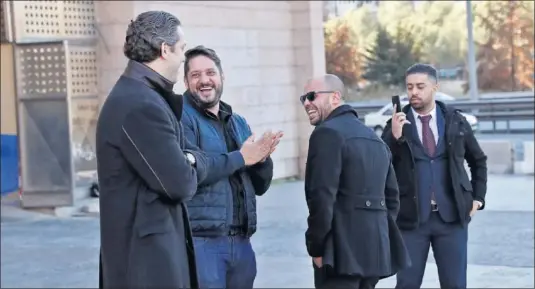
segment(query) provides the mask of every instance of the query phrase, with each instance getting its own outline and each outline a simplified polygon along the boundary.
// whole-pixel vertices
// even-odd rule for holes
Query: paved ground
[[[90,217],[66,219],[59,219],[48,217],[38,217],[3,206],[1,230],[1,287],[20,288],[38,287],[45,288],[95,288],[98,284],[98,219]],[[486,211],[478,212],[470,226],[468,283],[471,288],[534,288],[534,178],[517,176],[490,176]],[[259,272],[255,288],[313,288],[310,261],[304,247],[305,220],[307,212],[301,182],[276,185],[259,202],[259,232],[252,238],[257,255]],[[423,287],[428,288],[438,288],[438,280],[431,253]],[[393,279],[386,279],[379,284],[379,288],[392,288],[395,284]]]

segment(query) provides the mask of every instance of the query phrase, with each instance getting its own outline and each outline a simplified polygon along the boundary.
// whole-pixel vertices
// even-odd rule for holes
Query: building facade
[[[265,129],[284,130],[285,135],[273,157],[275,165],[275,178],[303,176],[309,134],[311,128],[298,99],[307,78],[325,73],[325,65],[322,20],[322,1],[3,1],[3,45],[12,46],[14,67],[15,95],[13,95],[19,141],[23,191],[27,199],[27,206],[69,205],[85,193],[75,194],[76,188],[82,186],[96,168],[94,156],[94,130],[99,106],[106,97],[128,62],[122,51],[127,24],[140,13],[151,10],[162,10],[174,14],[181,20],[189,48],[201,44],[215,49],[221,57],[226,80],[223,99],[232,105],[235,111],[247,119],[253,131],[260,135]],[[181,81],[174,87],[177,93],[184,92],[184,85]],[[7,109],[2,102],[2,110]]]

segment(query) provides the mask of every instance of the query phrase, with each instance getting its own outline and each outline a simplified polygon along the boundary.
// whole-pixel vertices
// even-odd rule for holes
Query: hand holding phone
[[[397,113],[401,112],[401,106],[400,99],[399,95],[395,95],[391,97],[393,98],[392,99],[393,111],[395,111]]]
[[[402,136],[402,131],[403,125],[407,124],[411,124],[410,123],[406,118],[406,114],[401,110],[401,105],[399,95],[394,95],[396,96],[392,96],[393,113],[392,114],[392,133],[393,137],[397,140],[398,139]]]

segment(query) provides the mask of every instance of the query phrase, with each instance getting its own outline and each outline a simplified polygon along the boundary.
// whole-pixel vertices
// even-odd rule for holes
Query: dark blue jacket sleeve
[[[207,168],[206,176],[203,180],[199,182],[199,186],[207,186],[215,183],[223,178],[229,177],[236,171],[244,167],[245,163],[243,157],[239,151],[233,151],[233,152],[221,154],[221,153],[216,154],[205,152],[205,160]],[[188,150],[194,151],[198,151],[202,150],[198,146],[198,137],[199,131],[194,124],[191,116],[184,111],[181,119],[181,123],[184,130],[184,134],[188,142]]]

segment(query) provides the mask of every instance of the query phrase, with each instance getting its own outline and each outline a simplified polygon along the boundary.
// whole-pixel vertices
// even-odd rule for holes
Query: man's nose
[[[200,79],[201,84],[209,84],[209,77],[205,74],[201,74]]]

